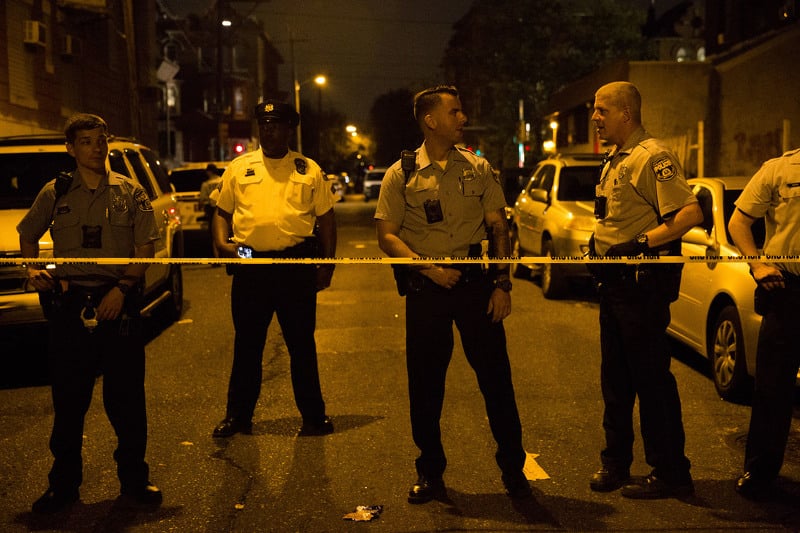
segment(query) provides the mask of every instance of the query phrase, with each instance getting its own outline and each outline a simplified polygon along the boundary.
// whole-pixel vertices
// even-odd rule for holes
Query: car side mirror
[[[708,247],[715,247],[715,240],[700,226],[695,226],[688,231],[682,238],[683,242]]]
[[[530,197],[535,201],[545,203],[549,203],[549,191],[542,189],[532,189],[530,192]]]

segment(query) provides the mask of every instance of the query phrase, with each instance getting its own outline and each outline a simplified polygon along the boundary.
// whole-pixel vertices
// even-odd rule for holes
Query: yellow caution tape
[[[434,263],[442,265],[451,264],[584,264],[598,263],[607,264],[621,263],[630,264],[655,263],[719,263],[772,262],[789,263],[800,262],[800,255],[762,255],[758,256],[635,256],[613,257],[557,256],[546,257],[526,256],[515,258],[439,258],[435,257],[417,258],[363,257],[309,258],[253,258],[249,259],[237,258],[63,258],[41,257],[35,259],[25,258],[0,258],[0,265],[23,265],[33,262],[39,264],[67,264],[71,265],[170,264],[193,265],[228,264],[375,264],[391,265],[428,264]]]

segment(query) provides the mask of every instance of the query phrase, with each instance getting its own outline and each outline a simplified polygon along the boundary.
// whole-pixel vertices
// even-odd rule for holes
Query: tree
[[[443,64],[445,70],[458,86],[467,111],[479,116],[481,125],[488,128],[486,137],[494,147],[486,151],[490,158],[502,159],[502,147],[513,139],[518,120],[518,103],[521,99],[525,105],[525,119],[531,123],[532,142],[537,149],[541,146],[542,125],[541,120],[546,111],[548,100],[554,92],[612,60],[624,57],[635,59],[644,58],[645,50],[641,29],[647,14],[646,10],[633,9],[628,0],[476,0],[468,14],[460,21],[444,55]]]
[[[398,89],[380,95],[374,102],[370,110],[370,123],[375,145],[375,163],[380,166],[387,166],[399,159],[401,151],[405,149],[414,150],[422,141],[422,135],[413,117],[413,94],[407,89]]]

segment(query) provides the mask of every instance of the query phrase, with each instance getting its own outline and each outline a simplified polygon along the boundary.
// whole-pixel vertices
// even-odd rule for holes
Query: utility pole
[[[223,21],[224,17],[223,10],[223,6],[224,0],[217,0],[216,10],[217,48],[217,68],[216,107],[217,129],[217,137],[216,156],[211,159],[224,160],[224,132],[223,115],[224,111],[223,102],[223,76],[224,72],[223,67]]]
[[[138,92],[139,88],[135,36],[135,27],[133,17],[133,13],[132,0],[125,0],[123,3],[124,17],[124,26],[126,45],[128,76],[130,115],[131,129],[130,133],[135,139],[140,137],[139,97]]]

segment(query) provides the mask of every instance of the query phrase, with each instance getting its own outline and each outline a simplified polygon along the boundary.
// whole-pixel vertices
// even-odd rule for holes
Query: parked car
[[[514,257],[535,256],[545,257],[558,256],[583,256],[588,250],[588,241],[594,229],[595,220],[593,215],[595,188],[603,156],[599,154],[573,154],[554,157],[539,162],[515,202],[512,215],[511,228],[512,253]],[[556,298],[563,295],[567,289],[570,278],[586,278],[590,275],[584,264],[526,264],[518,262],[512,265],[512,274],[517,277],[528,277],[533,269],[541,273],[541,287],[545,298]]]
[[[55,177],[60,171],[71,171],[76,168],[74,159],[66,152],[63,136],[38,135],[0,138],[0,256],[8,258],[21,258],[16,226],[26,213],[44,184]],[[156,258],[183,257],[183,236],[179,211],[165,171],[154,151],[132,140],[112,136],[109,140],[109,164],[111,169],[136,180],[146,191],[152,204],[159,227],[160,240],[156,242]],[[16,264],[1,264],[0,269],[0,327],[41,323],[45,321],[36,291],[28,285],[24,266]],[[179,264],[151,264],[145,275],[145,306],[141,312],[147,316],[157,310],[170,320],[178,319],[183,309],[182,271]],[[41,258],[52,257],[52,241],[48,231],[39,242]]]
[[[169,179],[175,190],[174,196],[177,200],[184,232],[209,232],[209,222],[206,207],[209,199],[201,194],[203,185],[209,178],[206,169],[209,164],[215,164],[220,178],[228,163],[219,161],[213,162],[190,162],[175,168],[169,174]]]
[[[718,393],[723,399],[738,400],[750,393],[755,368],[756,350],[761,318],[754,310],[753,296],[756,285],[745,262],[693,262],[684,264],[679,299],[671,304],[671,322],[667,330],[669,334],[710,360],[713,379]],[[740,255],[727,230],[728,221],[735,208],[734,204],[749,179],[744,177],[725,178],[697,178],[688,180],[704,211],[704,223],[691,229],[682,239],[682,255],[698,257],[734,257]],[[757,245],[761,248],[764,241],[764,226],[762,218],[754,224]]]
[[[326,174],[326,179],[331,185],[331,191],[335,198],[335,202],[344,201],[345,193],[345,184],[341,175],[333,174]]]
[[[382,180],[388,168],[372,168],[374,169],[367,170],[364,176],[363,185],[363,192],[365,201],[369,201],[371,199],[377,199],[379,195]]]

